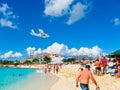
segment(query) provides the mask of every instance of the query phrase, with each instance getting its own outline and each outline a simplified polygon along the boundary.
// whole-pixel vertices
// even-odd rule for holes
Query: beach
[[[75,77],[79,67],[79,65],[64,65],[58,74],[54,74],[58,77],[59,77],[58,81],[49,89],[51,90],[81,90],[80,87],[76,88],[75,85]],[[100,87],[100,90],[120,90],[120,84],[119,86],[120,80],[120,78],[111,77],[109,74],[105,74],[107,75],[99,76],[94,75],[95,78],[97,82]],[[95,90],[95,88],[96,88],[94,84],[90,81],[89,88],[90,86],[90,90]]]
[[[16,84],[16,85],[17,86],[13,87],[10,88],[5,90],[16,90],[17,87],[17,90],[35,90],[33,89],[38,90],[81,90],[81,88],[80,87],[76,88],[75,85],[76,85],[75,81],[76,77],[76,73],[77,73],[80,66],[78,65],[80,64],[71,64],[69,65],[63,65],[60,69],[58,73],[53,73],[51,70],[51,73],[45,74],[42,72],[38,72],[28,77],[28,80],[26,77],[26,80],[21,82],[21,83]],[[100,90],[120,90],[120,84],[119,86],[120,80],[120,78],[116,78],[113,76],[108,75],[110,74],[106,74],[102,76],[98,76],[94,75],[94,79],[95,78],[97,82],[100,87]],[[96,87],[95,86],[90,79],[90,85],[89,83],[90,90],[95,90]],[[19,75],[20,74],[16,72],[16,74],[14,74],[14,78],[15,78],[15,76],[18,80],[19,78],[23,80],[23,76],[18,77],[18,76],[16,77],[16,75]],[[29,68],[24,69],[23,66],[21,69],[19,68],[20,70],[23,69],[22,71],[24,71],[24,73],[26,69],[29,70]],[[37,70],[37,71],[41,69],[40,68],[38,69]],[[38,68],[38,67],[39,66],[35,67]],[[15,71],[17,69],[16,67]],[[3,90],[2,88],[1,90]],[[59,78],[56,78],[57,77]]]

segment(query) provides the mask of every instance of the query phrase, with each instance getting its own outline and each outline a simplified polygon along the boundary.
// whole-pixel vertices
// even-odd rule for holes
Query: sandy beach
[[[58,81],[49,89],[51,90],[81,90],[80,88],[76,88],[75,85],[75,77],[79,67],[79,65],[64,65],[58,74],[54,74],[59,77]],[[95,78],[97,82],[100,87],[100,90],[120,90],[120,84],[119,86],[120,80],[120,78],[111,77],[109,74],[105,74],[107,75],[99,76],[94,75]],[[96,88],[94,84],[90,81],[89,88],[90,86],[90,90],[95,90],[95,88]]]

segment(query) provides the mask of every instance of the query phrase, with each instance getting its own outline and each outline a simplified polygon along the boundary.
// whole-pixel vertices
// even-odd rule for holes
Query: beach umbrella
[[[113,52],[108,55],[107,56],[111,58],[115,58],[116,56],[120,56],[120,50],[117,50]]]
[[[111,53],[111,55],[115,55],[116,56],[120,55],[120,50],[116,50],[115,52]]]

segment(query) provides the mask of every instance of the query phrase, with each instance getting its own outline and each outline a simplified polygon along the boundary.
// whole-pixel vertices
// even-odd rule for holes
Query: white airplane
[[[44,33],[45,32],[41,29],[37,29],[39,30],[39,33],[34,33],[36,32],[32,29],[30,33],[31,35],[43,38],[47,38],[50,37],[48,34]]]

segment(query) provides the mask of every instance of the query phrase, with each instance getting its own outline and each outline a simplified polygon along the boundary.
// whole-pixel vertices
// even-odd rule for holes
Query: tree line
[[[16,60],[0,60],[0,65],[15,65],[15,66],[23,64],[35,64],[41,62],[41,64],[47,64],[51,62],[51,58],[47,56],[46,56],[41,60],[38,59],[40,58],[35,58],[30,60],[28,59],[25,60],[21,62],[22,61]]]

